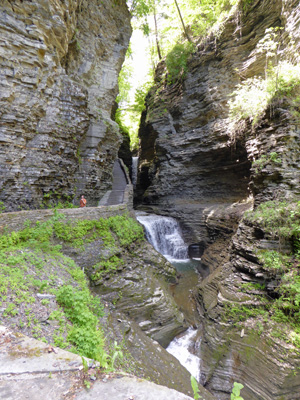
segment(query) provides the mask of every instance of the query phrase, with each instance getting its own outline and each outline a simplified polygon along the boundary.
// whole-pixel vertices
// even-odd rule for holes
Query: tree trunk
[[[174,0],[175,2],[176,7],[178,11],[179,16],[183,27],[184,33],[189,42],[193,43],[192,42],[192,41],[186,29],[181,13],[177,0]]]
[[[160,59],[161,61],[162,57],[159,43],[158,32],[157,24],[156,9],[155,2],[154,0],[153,5],[154,16],[155,32],[156,44],[159,61]]]

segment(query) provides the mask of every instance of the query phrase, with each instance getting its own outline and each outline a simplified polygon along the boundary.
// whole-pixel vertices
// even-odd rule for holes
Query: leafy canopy
[[[119,95],[117,101],[119,105],[116,121],[129,132],[132,149],[138,146],[138,130],[141,112],[144,108],[144,99],[150,87],[154,84],[153,77],[157,63],[162,59],[166,58],[167,76],[167,84],[172,84],[178,79],[184,77],[187,67],[188,58],[192,51],[193,46],[187,42],[186,37],[191,38],[191,42],[197,42],[211,30],[217,31],[221,29],[221,22],[229,15],[240,0],[185,0],[127,0],[128,7],[133,17],[131,22],[134,30],[140,29],[148,39],[149,69],[144,82],[135,89],[135,94],[131,94],[135,85],[133,71],[132,53],[128,52],[124,65],[119,77]],[[249,5],[253,0],[241,0]]]

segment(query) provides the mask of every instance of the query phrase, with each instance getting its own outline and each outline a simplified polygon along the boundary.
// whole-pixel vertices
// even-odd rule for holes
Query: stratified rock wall
[[[230,124],[228,103],[235,88],[242,78],[264,73],[265,60],[263,56],[255,51],[258,41],[263,38],[266,29],[272,26],[280,25],[282,8],[282,1],[255,1],[250,11],[244,16],[240,10],[228,20],[219,40],[211,36],[205,44],[200,45],[190,61],[186,79],[170,86],[165,86],[163,77],[164,71],[163,65],[159,66],[156,85],[147,97],[147,109],[143,116],[140,132],[141,144],[140,159],[136,203],[148,206],[162,214],[167,213],[185,222],[186,236],[189,240],[208,240],[204,219],[206,215],[215,211],[220,205],[224,207],[247,198],[249,193],[250,162],[244,136],[236,134],[235,128],[231,129]]]
[[[295,63],[300,44],[300,13],[299,2],[294,0],[255,0],[242,7],[226,22],[218,38],[211,36],[197,48],[197,52],[190,59],[186,78],[172,85],[166,85],[164,77],[164,65],[160,64],[157,71],[156,85],[149,93],[140,131],[141,147],[136,203],[139,207],[151,209],[160,214],[171,215],[181,221],[186,241],[204,243],[205,250],[201,259],[203,266],[212,273],[200,283],[198,294],[199,325],[202,330],[201,348],[198,353],[201,358],[202,384],[214,393],[218,399],[227,400],[234,381],[241,382],[246,386],[241,395],[247,400],[295,400],[299,398],[300,382],[298,372],[300,365],[299,355],[293,346],[263,330],[255,319],[246,320],[243,330],[237,330],[230,319],[226,318],[226,307],[240,309],[243,322],[243,301],[255,306],[255,299],[264,293],[257,291],[250,293],[240,292],[243,284],[268,284],[270,280],[265,277],[255,251],[259,249],[275,249],[278,244],[266,237],[260,238],[255,229],[241,219],[245,210],[252,207],[251,195],[255,205],[276,198],[299,199],[299,153],[299,121],[291,111],[289,101],[283,99],[273,103],[254,127],[248,120],[234,125],[229,117],[229,100],[238,83],[256,75],[265,76],[266,58],[257,46],[268,28],[281,27],[281,56]],[[272,162],[269,156],[273,151],[281,162]],[[266,156],[267,162],[254,163]],[[295,43],[292,51],[291,38]]]
[[[77,199],[82,192],[86,195],[89,205],[95,204],[111,184],[112,166],[117,154],[120,141],[117,125],[111,120],[111,111],[117,92],[117,77],[123,61],[131,33],[130,18],[125,1],[76,0],[68,1],[44,0],[2,0],[0,7],[0,88],[1,92],[0,105],[0,199],[8,210],[35,208],[52,201]]]

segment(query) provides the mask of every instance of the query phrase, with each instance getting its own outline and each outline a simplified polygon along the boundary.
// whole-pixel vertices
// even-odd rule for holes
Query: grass
[[[114,349],[112,354],[107,350],[103,332],[98,320],[103,314],[103,307],[100,303],[99,299],[91,294],[86,276],[73,259],[63,254],[62,247],[67,247],[83,249],[85,244],[97,241],[102,249],[116,248],[120,257],[113,256],[94,268],[97,279],[101,279],[103,270],[107,273],[114,273],[117,266],[122,265],[121,252],[135,243],[143,239],[143,229],[135,220],[126,215],[91,221],[87,220],[74,222],[68,222],[64,220],[64,216],[56,212],[54,216],[46,222],[32,224],[30,221],[26,221],[22,230],[0,236],[0,289],[2,314],[0,314],[1,322],[28,335],[91,358],[98,360],[102,366],[107,368],[116,361],[116,350],[120,354],[120,349]],[[40,294],[46,294],[48,298],[43,298]]]

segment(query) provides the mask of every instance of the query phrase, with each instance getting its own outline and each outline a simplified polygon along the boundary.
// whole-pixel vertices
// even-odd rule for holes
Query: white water
[[[147,240],[152,244],[154,248],[176,266],[176,264],[189,263],[192,261],[188,258],[188,247],[185,243],[181,235],[180,227],[176,220],[170,217],[165,217],[152,214],[138,213],[136,215],[137,220],[144,226]],[[190,327],[183,335],[173,340],[169,345],[166,350],[171,354],[199,381],[200,377],[200,358],[189,351],[190,347],[195,345],[195,342],[192,340],[197,333],[198,332]]]
[[[138,157],[132,157],[132,168],[131,166],[132,170],[131,173],[132,179],[132,183],[133,187],[135,187],[137,182],[137,177],[138,161]]]
[[[185,243],[181,235],[180,227],[176,220],[170,217],[165,217],[152,214],[137,214],[137,220],[144,226],[147,240],[152,244],[154,248],[170,261],[175,260],[185,260],[189,261],[188,256],[188,247]]]
[[[195,335],[197,334],[197,330],[189,328],[183,336],[174,339],[169,345],[166,350],[176,358],[177,358],[180,363],[199,381],[200,377],[200,358],[194,354],[190,353],[189,348]]]

